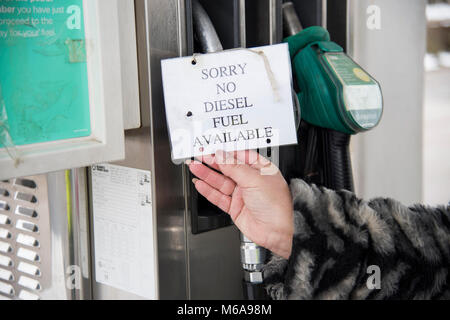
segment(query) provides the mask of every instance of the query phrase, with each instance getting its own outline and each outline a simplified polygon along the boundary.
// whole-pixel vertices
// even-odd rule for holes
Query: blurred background
[[[450,0],[429,0],[426,8],[427,26],[427,52],[425,58],[425,79],[424,122],[423,177],[423,199],[425,203],[433,204],[444,203],[450,201],[450,79]]]
[[[358,195],[367,199],[380,196],[394,198],[406,204],[411,204],[420,202],[432,205],[450,203],[450,95],[449,91],[450,79],[450,4],[448,0],[349,0],[349,11],[350,23],[348,35],[349,54],[380,82],[383,90],[385,109],[381,124],[375,130],[354,136],[351,149],[354,168],[356,190]],[[377,23],[370,25],[369,21],[375,16]]]

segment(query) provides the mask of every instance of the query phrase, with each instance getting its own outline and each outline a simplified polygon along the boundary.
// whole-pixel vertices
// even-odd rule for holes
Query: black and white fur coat
[[[346,191],[334,191],[309,185],[303,181],[295,179],[291,183],[291,191],[294,203],[295,232],[291,257],[287,260],[274,255],[263,269],[267,293],[273,299],[450,299],[450,206],[433,208],[417,205],[409,208],[392,199],[377,199],[367,202]],[[379,283],[376,282],[377,273],[378,269]]]

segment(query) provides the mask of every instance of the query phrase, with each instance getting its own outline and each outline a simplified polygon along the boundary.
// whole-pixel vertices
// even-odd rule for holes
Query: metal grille
[[[0,299],[14,299],[35,300],[40,299],[40,293],[48,283],[49,275],[50,246],[49,213],[46,176],[35,176],[33,177],[12,179],[0,182]]]

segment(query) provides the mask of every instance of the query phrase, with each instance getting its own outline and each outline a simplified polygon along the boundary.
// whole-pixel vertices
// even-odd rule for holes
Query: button
[[[13,236],[12,235],[8,230],[1,228],[0,229],[0,239],[9,239]]]
[[[16,227],[17,229],[32,232],[37,233],[39,230],[38,226],[36,224],[26,221],[22,220],[18,220],[16,223]]]
[[[8,204],[4,201],[1,201],[0,199],[0,211],[8,211],[10,208]]]
[[[13,267],[13,262],[11,258],[1,255],[0,256],[0,266],[9,267]]]
[[[40,269],[36,266],[27,263],[21,262],[20,262],[17,268],[17,270],[23,273],[25,273],[32,276],[41,276],[41,274]]]
[[[21,248],[19,248],[17,254],[18,257],[27,260],[35,262],[40,260],[40,259],[39,255],[35,252],[27,249]]]
[[[19,285],[29,289],[36,290],[40,290],[41,288],[39,281],[23,276],[22,275],[19,279],[18,283]]]
[[[0,252],[5,253],[11,253],[13,250],[10,244],[9,243],[1,242],[0,240]]]
[[[12,272],[7,270],[1,269],[0,267],[0,280],[10,281],[14,281],[14,276]]]
[[[20,185],[31,189],[36,189],[36,184],[33,180],[27,179],[16,179],[14,184],[16,185]]]
[[[11,221],[9,217],[5,215],[0,214],[0,225],[10,225],[11,223]]]
[[[16,192],[15,199],[18,200],[26,201],[32,203],[37,203],[37,198],[32,194],[21,192]]]
[[[19,294],[19,299],[24,300],[34,301],[35,300],[40,300],[40,297],[37,295],[24,290],[21,290]]]
[[[15,293],[14,289],[11,285],[0,282],[0,293],[7,294],[5,295],[13,296]]]
[[[25,207],[21,206],[17,206],[15,212],[18,215],[27,216],[25,217],[33,218],[37,218],[38,214],[37,213],[34,209],[32,209]]]
[[[31,236],[22,234],[18,234],[17,237],[16,242],[18,243],[26,246],[38,248],[40,245],[38,240]]]
[[[0,196],[8,197],[9,195],[9,194],[8,190],[4,189],[5,188],[0,188]]]

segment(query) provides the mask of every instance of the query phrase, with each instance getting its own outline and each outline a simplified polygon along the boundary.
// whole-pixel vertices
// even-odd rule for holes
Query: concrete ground
[[[450,90],[450,69],[442,69],[437,71],[427,72],[425,79],[424,131],[424,153],[423,157],[424,165],[423,195],[424,203],[432,205],[449,203],[450,199]]]

